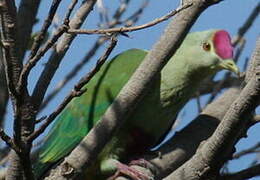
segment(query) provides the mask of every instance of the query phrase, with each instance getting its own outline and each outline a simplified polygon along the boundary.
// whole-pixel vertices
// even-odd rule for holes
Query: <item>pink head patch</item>
[[[226,59],[233,58],[233,48],[231,43],[231,39],[228,33],[229,32],[227,32],[223,30],[220,30],[215,33],[213,38],[213,42],[215,49],[216,54],[223,59]]]

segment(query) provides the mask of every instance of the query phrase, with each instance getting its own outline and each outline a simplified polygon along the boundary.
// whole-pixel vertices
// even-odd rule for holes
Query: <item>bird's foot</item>
[[[110,180],[114,180],[118,177],[122,175],[125,176],[131,177],[134,180],[152,180],[153,178],[143,173],[132,167],[130,167],[127,165],[123,164],[119,162],[118,161],[117,167],[117,171],[114,175],[107,179]]]
[[[130,165],[135,165],[143,167],[147,169],[147,168],[152,170],[154,168],[153,164],[152,164],[148,161],[142,158],[135,160],[131,160],[129,164]]]

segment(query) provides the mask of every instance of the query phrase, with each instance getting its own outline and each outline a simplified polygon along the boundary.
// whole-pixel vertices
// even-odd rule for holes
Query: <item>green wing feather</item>
[[[131,49],[118,55],[110,61],[106,63],[103,67],[89,83],[87,86],[87,92],[82,96],[73,100],[57,119],[54,124],[51,130],[46,137],[44,144],[41,148],[39,156],[39,161],[36,165],[36,174],[38,174],[39,168],[42,172],[46,167],[42,166],[44,164],[48,165],[57,161],[69,153],[83,138],[100,118],[118,93],[127,81],[143,59],[147,52],[139,49]]]

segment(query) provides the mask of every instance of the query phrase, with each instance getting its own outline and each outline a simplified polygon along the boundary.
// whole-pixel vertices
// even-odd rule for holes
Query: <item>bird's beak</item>
[[[233,72],[239,76],[240,72],[238,67],[235,63],[233,59],[224,59],[226,60],[222,60],[220,64],[219,63],[220,68],[228,70]]]

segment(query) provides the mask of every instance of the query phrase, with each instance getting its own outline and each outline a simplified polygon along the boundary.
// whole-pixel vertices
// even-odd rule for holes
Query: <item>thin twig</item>
[[[23,87],[27,86],[27,82],[28,76],[31,70],[37,63],[41,58],[57,41],[63,34],[67,30],[68,26],[64,25],[63,25],[54,33],[56,34],[53,34],[52,38],[48,40],[44,47],[40,48],[40,49],[35,56],[31,59],[25,64],[20,76],[20,78],[18,84],[18,91],[20,91]]]
[[[95,54],[98,49],[108,40],[107,36],[102,36],[97,39],[97,40],[84,57],[69,73],[65,76],[63,80],[61,80],[51,93],[47,95],[47,96],[42,104],[40,108],[40,111],[44,109],[47,105],[60,91],[70,80],[74,77]],[[119,14],[116,16],[118,19],[111,20],[111,22],[108,22],[108,27],[110,28],[114,27],[119,24],[125,24],[126,26],[130,26],[137,22],[139,19],[144,9],[147,5],[148,1],[144,1],[144,2],[134,13],[124,20],[122,21],[118,18],[121,18],[126,9],[122,10],[121,4],[117,9],[121,9]],[[114,11],[118,13],[119,10]]]
[[[6,134],[2,128],[0,128],[0,136],[1,138],[7,145],[18,153],[20,152],[20,149],[16,146],[11,137],[10,137]]]
[[[60,4],[61,0],[53,0],[52,4],[48,13],[48,15],[45,20],[41,30],[39,34],[35,39],[34,43],[33,43],[31,52],[29,58],[29,60],[33,58],[36,54],[39,49],[42,42],[43,41],[46,34],[50,25],[51,25],[53,19]]]
[[[71,4],[69,6],[66,14],[64,19],[64,23],[65,25],[69,25],[69,19],[73,10],[75,7],[78,1],[79,0],[72,0]]]
[[[259,16],[260,10],[260,3],[258,3],[251,13],[250,15],[244,23],[239,29],[236,37],[232,40],[232,43],[235,47],[238,44],[243,37],[245,33],[249,30],[253,23],[257,18]]]
[[[17,42],[19,49],[19,60],[22,61],[23,61],[25,55],[28,48],[28,44],[30,43],[33,26],[34,26],[36,22],[36,18],[38,10],[40,5],[43,0],[22,0],[21,2],[20,0],[19,8],[17,14],[17,20],[18,26],[17,24],[17,29],[19,29],[18,34],[18,38]]]
[[[198,113],[201,113],[203,109],[201,105],[200,96],[200,94],[198,90],[196,93],[196,99],[198,111]]]
[[[235,173],[230,174],[226,174],[219,177],[218,180],[241,180],[250,179],[257,176],[260,176],[260,164],[256,164],[258,165],[255,165],[246,169],[240,171]]]
[[[166,15],[156,19],[148,23],[142,25],[131,27],[122,27],[106,29],[96,29],[92,30],[76,29],[69,29],[67,33],[74,34],[104,34],[117,33],[130,32],[139,30],[143,29],[148,28],[162,22],[167,20],[182,10],[187,8],[191,6],[192,4],[190,3],[183,6],[182,7],[172,11]]]
[[[260,146],[260,142],[258,142],[258,143],[251,147],[247,149],[246,149],[234,154],[233,157],[233,159],[237,159],[241,157],[242,156],[252,153],[256,153],[259,152],[260,148],[259,150]]]
[[[123,20],[123,24],[126,24],[126,26],[129,26],[135,23],[140,17],[140,16],[143,12],[143,11],[147,6],[149,2],[148,0],[145,0],[137,11],[135,12],[129,17],[124,21]]]
[[[48,88],[52,79],[65,55],[75,37],[77,37],[74,35],[66,34],[65,33],[57,43],[48,60],[39,78],[36,83],[35,87],[32,94],[32,97],[36,111],[38,111],[41,104]],[[72,28],[80,28],[84,21],[92,10],[97,0],[89,0],[85,1],[82,1],[82,3],[75,13],[73,18],[70,19],[69,26]]]
[[[129,3],[129,0],[123,0],[125,1],[121,1],[121,3],[119,7],[115,12],[113,16],[113,19],[120,19],[121,16],[125,11],[126,10]]]
[[[42,43],[42,37],[44,37],[50,24],[51,23],[57,9],[60,1],[57,1],[53,2],[52,6],[49,13],[48,18],[46,19],[42,29],[39,35],[36,39],[34,46],[33,44],[33,49],[31,54],[29,60],[25,65],[21,73],[20,78],[18,84],[18,90],[20,90],[20,88],[24,87],[28,84],[27,83],[28,76],[31,70],[37,63],[44,54],[52,47],[68,28],[69,22],[69,18],[71,14],[73,9],[75,6],[77,2],[77,0],[73,0],[75,1],[72,1],[68,8],[68,10],[65,16],[64,22],[63,23],[57,30],[53,35],[51,39],[47,41],[44,47],[40,48],[40,44]],[[39,43],[37,45],[36,41],[37,42]],[[34,49],[35,52],[33,52]]]
[[[90,60],[90,58],[94,56],[97,50],[107,39],[107,37],[100,37],[90,49],[86,55],[71,71],[65,76],[63,80],[61,80],[50,94],[48,94],[41,106],[40,111],[44,109],[49,102],[54,98],[67,83],[77,74],[79,70],[81,70],[84,65]]]
[[[75,97],[81,96],[85,91],[86,93],[86,89],[82,89],[92,78],[98,72],[101,67],[105,62],[112,51],[116,45],[117,44],[117,40],[113,37],[112,36],[110,44],[103,55],[102,56],[97,62],[96,66],[88,73],[75,85],[73,90],[66,96],[64,100],[52,114],[48,116],[48,117],[45,122],[41,127],[28,137],[28,141],[32,141],[38,137],[48,126],[57,116],[69,103]]]

